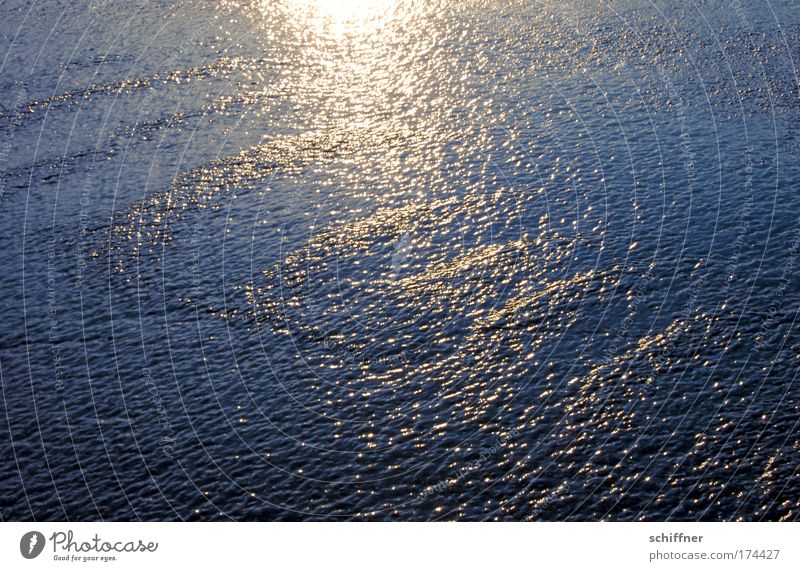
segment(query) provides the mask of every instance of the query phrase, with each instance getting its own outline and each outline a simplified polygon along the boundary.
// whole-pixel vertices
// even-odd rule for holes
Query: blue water
[[[433,1],[369,0],[112,1],[4,0],[0,28],[0,292],[0,519],[5,520],[796,520],[800,511],[800,326],[800,128],[800,9],[794,1]]]

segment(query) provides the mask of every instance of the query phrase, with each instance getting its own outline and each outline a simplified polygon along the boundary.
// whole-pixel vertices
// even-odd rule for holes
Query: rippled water
[[[0,424],[0,515],[3,519],[742,520],[796,520],[800,511],[800,388],[797,383],[800,226],[799,96],[800,10],[794,1],[507,1],[293,0],[85,2],[3,1],[0,126],[0,241],[2,420]]]

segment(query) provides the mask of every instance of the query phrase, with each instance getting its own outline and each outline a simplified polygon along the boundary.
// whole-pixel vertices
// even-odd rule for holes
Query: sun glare
[[[381,26],[384,22],[388,20],[396,4],[396,0],[288,0],[286,5],[295,11],[317,21],[322,25],[340,31],[355,32],[362,31],[366,32]]]

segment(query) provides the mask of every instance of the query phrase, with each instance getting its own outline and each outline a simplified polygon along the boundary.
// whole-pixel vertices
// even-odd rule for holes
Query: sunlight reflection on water
[[[65,80],[58,64],[43,70],[43,88],[20,91],[3,205],[9,221],[3,230],[3,313],[20,332],[3,351],[3,370],[36,384],[36,410],[60,420],[66,410],[84,447],[77,450],[110,507],[106,517],[171,514],[140,489],[143,478],[129,436],[134,433],[158,485],[186,517],[560,519],[732,516],[741,504],[751,513],[790,518],[797,505],[792,436],[798,400],[790,381],[800,346],[790,322],[798,288],[773,285],[793,267],[790,232],[799,197],[773,181],[798,179],[791,160],[771,162],[776,140],[790,154],[794,138],[779,118],[797,116],[785,68],[769,81],[753,80],[760,55],[723,5],[712,19],[737,77],[678,4],[670,20],[639,5],[545,2],[231,0],[221,3],[148,4],[148,25],[126,37],[127,44],[99,59],[86,55]],[[9,425],[29,450],[42,448],[25,390],[8,386]],[[81,470],[61,457],[52,479],[70,491],[67,512],[86,515],[73,486]],[[53,353],[50,310],[58,314],[64,392],[48,391]],[[104,6],[95,34],[130,18],[130,6]],[[143,366],[164,407],[154,423],[150,398],[138,381]],[[181,470],[158,453],[166,418]],[[86,264],[77,287],[48,289],[48,282],[71,277],[75,258]],[[63,422],[51,422],[42,441],[64,442]],[[87,84],[54,93],[54,87],[84,72]],[[18,252],[25,252],[25,287],[17,285]],[[771,54],[781,53],[780,37],[768,34]],[[745,116],[738,101],[742,84],[749,88]],[[14,489],[12,514],[26,510]],[[108,445],[116,464],[96,455]],[[692,67],[684,50],[688,44],[699,61]],[[44,237],[54,252],[36,249]],[[759,327],[766,342],[750,342]]]

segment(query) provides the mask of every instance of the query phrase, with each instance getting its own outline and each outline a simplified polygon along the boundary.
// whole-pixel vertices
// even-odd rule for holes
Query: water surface
[[[1,320],[0,518],[47,520],[796,520],[800,511],[800,389],[795,382],[800,354],[798,325],[800,228],[799,96],[800,12],[795,1],[510,1],[293,0],[84,2],[5,0],[0,28]]]

